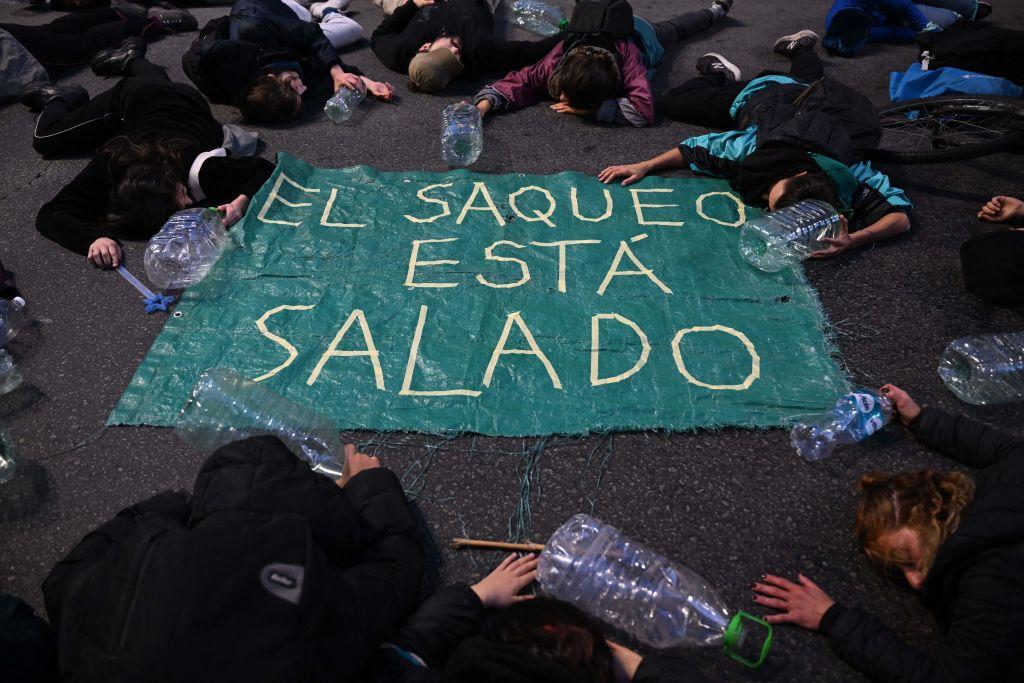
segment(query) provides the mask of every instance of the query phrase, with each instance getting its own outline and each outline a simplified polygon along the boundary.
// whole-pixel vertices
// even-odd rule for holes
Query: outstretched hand
[[[120,264],[122,259],[122,253],[120,245],[114,240],[106,237],[100,237],[93,242],[90,246],[87,253],[87,260],[95,267],[103,269],[117,268]]]
[[[912,422],[921,414],[921,407],[912,399],[908,393],[892,384],[886,384],[879,389],[892,403],[894,411],[897,415],[904,426],[908,426]]]
[[[849,233],[848,222],[845,216],[840,216],[840,229],[838,234],[833,238],[825,237],[820,240],[821,243],[828,245],[825,249],[818,250],[811,253],[811,257],[816,258],[826,258],[831,257],[848,250],[854,245],[854,241]]]
[[[336,482],[338,486],[343,487],[354,477],[366,470],[380,468],[381,466],[379,458],[375,456],[371,456],[358,452],[354,444],[345,444],[344,451],[345,460],[342,475]]]
[[[1008,196],[995,196],[986,203],[977,214],[978,219],[988,222],[1005,222],[1013,220],[1024,221],[1024,201]]]
[[[603,183],[607,184],[622,177],[621,186],[627,186],[637,182],[644,178],[648,172],[648,165],[642,162],[633,164],[611,166],[606,168],[598,174],[598,179]]]
[[[552,110],[558,113],[568,114],[582,116],[588,115],[590,112],[573,108],[568,104],[564,102],[557,102],[549,106]]]
[[[781,612],[764,617],[770,623],[791,623],[812,630],[817,630],[824,615],[835,602],[823,590],[802,574],[798,574],[798,582],[794,583],[783,578],[772,575],[764,575],[760,581],[750,584],[755,593],[752,599],[759,604]]]
[[[374,81],[363,77],[363,82],[370,95],[381,101],[390,101],[394,92],[394,88],[390,83]]]
[[[499,566],[486,577],[471,588],[478,596],[485,607],[492,608],[504,608],[516,602],[530,599],[533,595],[517,595],[521,590],[530,584],[536,579],[538,560],[533,553],[520,557],[514,554],[506,557]]]

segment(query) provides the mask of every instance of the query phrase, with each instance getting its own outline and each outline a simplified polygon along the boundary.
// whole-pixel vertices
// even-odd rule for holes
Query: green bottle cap
[[[766,658],[771,645],[773,635],[771,625],[763,619],[740,610],[731,620],[725,632],[723,650],[727,656],[751,668],[759,668]],[[762,627],[766,632],[758,657],[753,660],[745,658],[740,652],[734,650],[741,643],[744,627],[743,621],[750,621]]]

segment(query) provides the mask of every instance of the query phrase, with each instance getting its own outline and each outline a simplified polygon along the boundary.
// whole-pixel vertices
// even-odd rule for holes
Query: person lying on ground
[[[386,67],[396,72],[409,75],[410,85],[415,89],[426,92],[439,92],[458,76],[477,77],[504,73],[537,61],[562,40],[560,34],[536,41],[510,41],[496,38],[492,4],[483,0],[407,0],[385,18],[373,33],[370,40],[373,52]]]
[[[682,658],[660,654],[644,656],[606,639],[598,621],[571,605],[551,598],[518,595],[536,577],[537,559],[532,554],[521,557],[509,556],[487,577],[471,587],[463,584],[446,587],[428,598],[398,631],[397,637],[385,644],[358,678],[367,683],[477,683],[484,680],[494,683],[641,683],[700,683],[706,680],[699,670]]]
[[[120,240],[148,240],[173,213],[199,202],[219,209],[229,227],[245,214],[250,199],[273,173],[273,164],[255,155],[256,136],[234,126],[223,126],[213,117],[208,103],[194,87],[170,81],[164,68],[151,64],[129,49],[119,61],[126,75],[112,88],[91,99],[83,87],[43,85],[25,93],[28,106],[41,111],[35,126],[33,147],[46,157],[96,152],[86,167],[38,211],[36,226],[40,233],[71,251],[86,255],[92,265],[102,268],[117,267],[123,261]]]
[[[308,9],[295,0],[235,0],[229,16],[209,21],[181,60],[186,75],[212,102],[236,106],[248,121],[271,124],[290,121],[302,117],[304,99],[321,106],[326,98],[343,87],[368,90],[374,97],[385,100],[392,98],[393,89],[389,84],[378,82],[361,75],[357,69],[344,65],[338,57],[337,49],[363,38],[362,26],[342,13],[349,0],[332,0],[312,4]]]
[[[990,303],[1024,312],[1024,227],[1011,227],[1005,230],[997,230],[972,237],[962,244],[960,250],[962,270],[966,289],[977,297]],[[1008,223],[1024,226],[1024,201],[1008,196],[996,196],[984,205],[977,215],[980,220],[993,223]]]
[[[696,62],[700,76],[668,91],[663,100],[664,116],[684,122],[729,131],[688,138],[669,151],[648,161],[607,167],[598,176],[605,184],[621,178],[623,186],[635,183],[650,173],[685,167],[698,174],[729,178],[745,203],[776,210],[805,199],[818,199],[829,203],[843,214],[841,234],[822,240],[830,246],[812,255],[823,258],[900,234],[910,229],[907,212],[912,206],[903,191],[892,185],[888,177],[865,161],[866,154],[877,146],[882,133],[878,114],[869,100],[851,87],[824,76],[823,66],[814,48],[818,36],[807,30],[778,39],[773,50],[792,59],[789,75],[765,71],[751,81],[740,81],[740,70],[719,53],[708,53]]]
[[[846,57],[853,57],[868,43],[912,43],[919,33],[927,31],[938,31],[987,17],[993,9],[991,4],[974,0],[925,0],[921,3],[910,0],[835,0],[825,18],[826,34],[822,42],[824,48],[831,54]]]
[[[170,10],[156,7],[149,9],[126,3],[117,7],[70,12],[42,25],[26,25],[11,23],[0,23],[0,29],[10,34],[43,66],[55,75],[63,70],[88,64],[98,52],[117,46],[129,38],[142,38],[152,40],[162,33],[187,31],[196,29],[196,19],[185,10]]]
[[[572,35],[553,49],[539,62],[509,74],[499,81],[484,88],[475,98],[474,102],[482,114],[509,111],[532,105],[543,99],[556,100],[550,107],[554,112],[580,116],[594,116],[598,121],[641,126],[654,124],[654,112],[651,80],[666,51],[685,39],[705,30],[728,13],[734,0],[715,0],[709,8],[686,13],[669,20],[653,24],[638,16],[634,18],[631,38],[615,39],[604,33]]]
[[[755,602],[779,612],[766,618],[772,623],[790,623],[823,633],[838,656],[874,681],[978,683],[1024,680],[1024,648],[1020,647],[1024,624],[1024,467],[1024,441],[968,419],[920,406],[905,392],[889,383],[880,390],[891,399],[899,419],[919,441],[962,464],[977,468],[973,476],[955,471],[920,470],[894,474],[872,473],[860,478],[861,497],[854,534],[869,559],[902,575],[911,588],[921,592],[924,604],[936,614],[944,635],[941,644],[928,653],[910,645],[869,613],[837,603],[807,577],[799,574],[795,582],[769,574],[753,585]]]
[[[42,585],[47,614],[57,636],[59,667],[64,680],[97,681],[349,681],[414,609],[424,566],[420,535],[399,479],[377,460],[347,445],[345,471],[337,483],[315,472],[274,436],[259,436],[225,445],[212,454],[200,469],[191,494],[168,491],[125,509],[84,537],[52,570]]]

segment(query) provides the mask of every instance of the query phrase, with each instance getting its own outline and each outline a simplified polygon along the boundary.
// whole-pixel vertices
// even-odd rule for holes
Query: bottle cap
[[[23,309],[27,306],[27,302],[22,296],[17,296],[10,300],[20,308]]]
[[[751,668],[759,668],[766,658],[771,646],[773,634],[771,625],[763,619],[746,612],[740,611],[732,618],[725,631],[723,650],[727,656]],[[748,659],[736,650],[743,642],[745,634],[744,621],[753,622],[766,631],[760,650],[756,659]]]

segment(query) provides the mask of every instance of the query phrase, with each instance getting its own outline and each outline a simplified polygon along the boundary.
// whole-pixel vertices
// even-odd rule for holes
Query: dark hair
[[[602,48],[591,46],[580,46],[571,50],[552,76],[549,86],[549,94],[557,100],[564,94],[568,104],[575,109],[586,111],[596,110],[604,101],[615,96],[621,87],[620,70],[614,54]]]
[[[614,680],[612,654],[597,621],[572,605],[552,598],[538,597],[527,601],[515,603],[497,614],[486,628],[485,636],[492,641],[524,647],[536,658],[557,663],[591,681],[598,683],[610,683]]]
[[[842,209],[836,185],[826,174],[818,172],[809,172],[805,174],[789,178],[786,183],[784,192],[777,200],[774,207],[777,210],[796,203],[805,199],[817,199],[827,202],[837,210]]]
[[[251,122],[269,124],[287,122],[299,117],[301,110],[302,98],[289,84],[274,77],[276,74],[264,74],[256,79],[250,86],[238,105],[243,117]]]
[[[107,222],[119,235],[129,239],[146,239],[157,232],[170,215],[179,210],[177,199],[179,185],[185,177],[185,164],[189,142],[181,139],[157,140],[135,140],[126,136],[118,136],[108,141],[98,152],[98,156],[106,158],[111,184]]]

